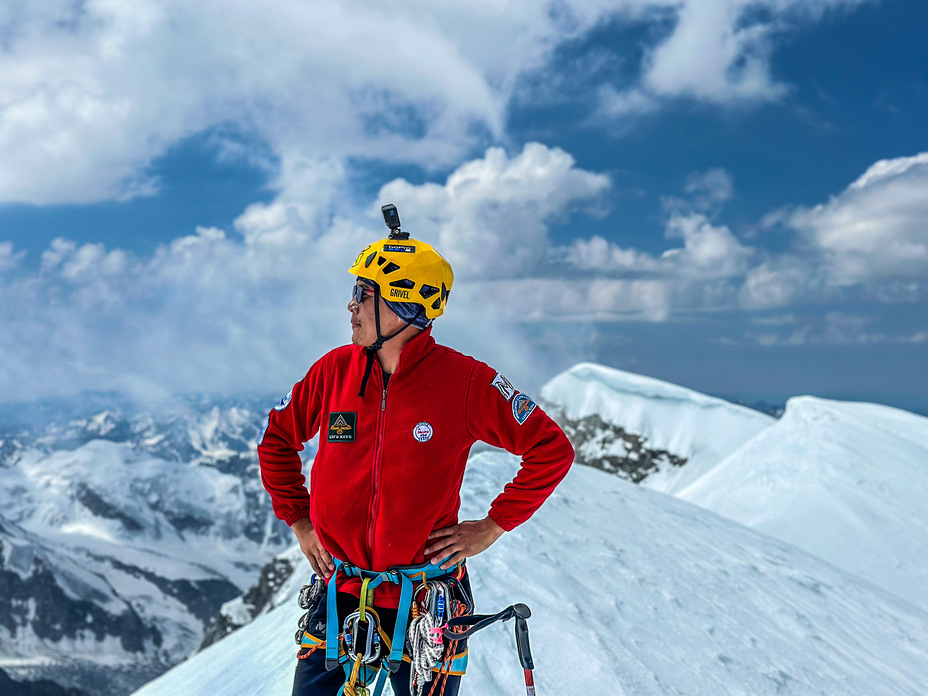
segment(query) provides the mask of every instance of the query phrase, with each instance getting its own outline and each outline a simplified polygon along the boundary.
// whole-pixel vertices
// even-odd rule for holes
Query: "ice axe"
[[[533,678],[534,665],[531,653],[527,620],[531,615],[531,611],[527,605],[521,603],[517,603],[493,615],[467,615],[450,619],[443,633],[448,640],[461,640],[469,637],[478,631],[497,621],[505,621],[515,617],[515,631],[516,643],[520,661],[523,669],[527,696],[535,696],[535,690]],[[471,627],[461,631],[454,631],[455,627]]]

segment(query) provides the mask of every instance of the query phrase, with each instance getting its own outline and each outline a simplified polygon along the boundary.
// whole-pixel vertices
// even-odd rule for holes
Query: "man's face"
[[[377,339],[376,323],[374,309],[374,297],[373,290],[358,280],[356,284],[365,290],[362,299],[358,302],[353,295],[348,305],[348,309],[351,314],[352,336],[352,343],[361,346],[368,346],[374,343]],[[382,298],[379,301],[380,307],[381,334],[388,337],[406,324],[390,310]]]

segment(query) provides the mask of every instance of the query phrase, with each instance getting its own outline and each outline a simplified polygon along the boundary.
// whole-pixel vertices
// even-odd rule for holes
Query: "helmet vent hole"
[[[373,252],[366,258],[365,263],[365,268],[369,267],[373,261],[376,255],[376,252]]]
[[[384,262],[385,264],[387,260],[384,256],[379,256],[377,260],[378,267],[379,266],[383,266]]]
[[[449,292],[444,283],[442,283],[441,294],[441,300],[444,301],[448,296]]]
[[[420,296],[424,299],[429,299],[434,295],[439,292],[439,288],[425,284],[423,284],[419,292]]]
[[[388,274],[392,273],[400,269],[400,266],[390,261],[383,269],[383,273]]]
[[[435,302],[433,302],[431,306],[433,310],[439,310],[441,306],[441,300],[440,298],[435,300]]]
[[[401,288],[410,290],[415,287],[415,283],[408,279],[401,279],[403,280],[392,281],[389,285],[393,287]]]

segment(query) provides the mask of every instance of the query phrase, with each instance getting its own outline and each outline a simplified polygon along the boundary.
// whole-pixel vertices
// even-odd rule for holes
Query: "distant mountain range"
[[[0,433],[0,658],[0,668],[19,682],[47,679],[89,694],[125,694],[198,649],[209,623],[224,602],[238,596],[259,578],[262,566],[290,544],[289,529],[274,517],[260,481],[254,445],[265,415],[255,403],[234,405],[196,400],[153,412],[128,410],[132,406],[117,399],[110,409],[91,411],[109,398],[91,394],[86,402],[47,404],[37,409],[36,423],[26,428],[21,406],[18,420],[4,421]]]

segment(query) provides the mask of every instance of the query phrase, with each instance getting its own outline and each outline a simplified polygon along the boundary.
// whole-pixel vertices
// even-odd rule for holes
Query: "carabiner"
[[[360,620],[360,611],[356,611],[346,617],[343,624],[343,630],[345,638],[346,653],[352,662],[360,658],[362,664],[373,664],[379,660],[381,653],[381,644],[379,632],[379,621],[375,612],[367,610],[368,617],[366,621]],[[366,641],[360,634],[362,624],[367,624]],[[359,654],[359,637],[363,643],[363,654]]]

